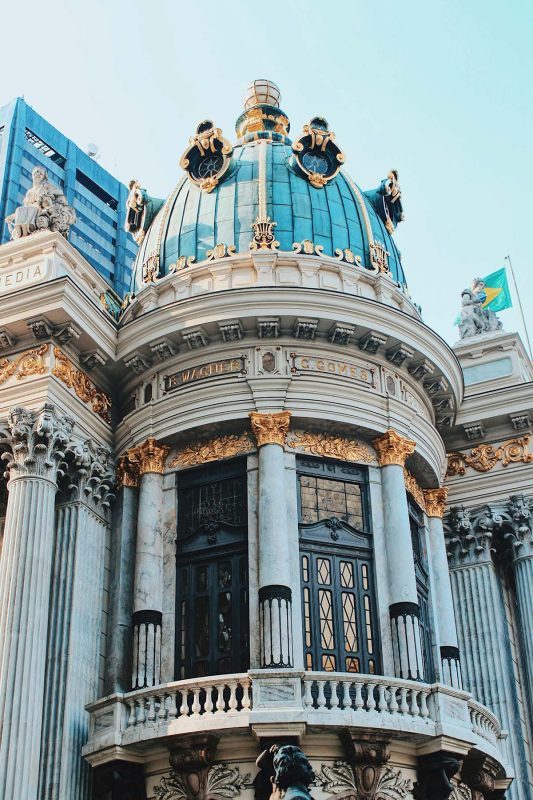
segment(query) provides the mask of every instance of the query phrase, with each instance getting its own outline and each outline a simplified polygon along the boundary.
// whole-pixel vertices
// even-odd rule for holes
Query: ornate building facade
[[[464,337],[453,350],[424,323],[409,294],[393,231],[404,215],[397,172],[392,170],[375,191],[363,192],[344,170],[345,157],[325,119],[315,116],[292,141],[276,85],[258,80],[248,88],[233,142],[209,120],[200,124],[180,159],[184,173],[166,202],[152,199],[136,180],[131,182],[126,225],[139,245],[131,292],[118,314],[102,277],[67,240],[69,217],[57,186],[37,188],[14,214],[19,236],[0,247],[0,442],[5,468],[0,497],[2,544],[0,567],[0,796],[27,800],[180,800],[306,798],[308,785],[314,800],[527,799],[531,797],[532,585],[531,363],[516,335],[488,329]]]

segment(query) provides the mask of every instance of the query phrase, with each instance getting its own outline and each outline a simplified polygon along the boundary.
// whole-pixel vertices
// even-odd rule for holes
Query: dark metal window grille
[[[245,671],[249,666],[248,576],[246,478],[245,460],[233,460],[222,465],[217,464],[180,474],[178,484],[176,641],[176,678],[180,679]]]
[[[372,542],[370,534],[363,531],[369,527],[366,490],[366,472],[364,468],[317,459],[299,458],[298,462],[300,530],[300,552],[304,640],[304,663],[307,670],[371,673],[379,674],[380,664],[374,584]]]

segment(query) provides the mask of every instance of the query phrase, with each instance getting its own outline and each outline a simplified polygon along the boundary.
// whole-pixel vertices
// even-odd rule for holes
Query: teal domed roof
[[[180,163],[189,168],[167,200],[162,205],[154,200],[154,209],[161,206],[145,233],[134,267],[131,291],[139,291],[146,282],[147,273],[160,278],[188,263],[204,261],[217,245],[224,244],[237,253],[249,253],[254,234],[253,225],[263,212],[276,225],[273,231],[280,252],[292,253],[294,244],[309,240],[316,246],[322,246],[322,255],[334,257],[338,251],[349,250],[360,266],[375,270],[372,247],[381,246],[388,254],[388,267],[395,282],[406,284],[399,252],[387,227],[391,228],[390,218],[380,213],[381,197],[376,203],[376,192],[365,194],[337,164],[332,177],[319,186],[312,185],[314,173],[306,174],[295,160],[298,147],[287,138],[289,122],[277,106],[261,104],[250,105],[249,98],[247,108],[238,121],[239,143],[232,147],[224,138],[216,139],[225,144],[218,147],[226,162],[215,185],[202,186],[191,164],[197,147],[203,156],[209,141],[201,136],[220,133],[210,122],[202,123]],[[316,118],[303,130],[323,131],[323,137],[333,138],[325,121]],[[257,123],[258,108],[271,122],[268,127]],[[337,145],[327,145],[334,148],[339,164],[345,160]],[[253,114],[254,125],[242,119]],[[211,148],[219,160],[215,165],[222,163],[222,158]]]

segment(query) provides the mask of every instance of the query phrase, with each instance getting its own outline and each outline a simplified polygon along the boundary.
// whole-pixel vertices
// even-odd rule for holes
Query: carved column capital
[[[66,448],[64,458],[59,464],[58,473],[60,479],[60,488],[71,499],[84,501],[97,509],[108,509],[114,496],[113,491],[115,480],[115,472],[111,463],[111,455],[109,449],[90,440],[70,442]]]
[[[149,473],[163,474],[165,466],[165,461],[170,449],[168,446],[160,444],[154,437],[149,437],[143,444],[128,450],[127,454],[129,461],[139,466],[139,474],[142,475]]]
[[[499,514],[494,513],[488,505],[471,512],[464,508],[456,507],[452,508],[447,518],[447,523],[445,533],[448,559],[451,567],[465,565],[471,565],[491,561],[494,550],[493,533],[502,527],[503,519]]]
[[[250,418],[253,435],[256,438],[257,446],[260,447],[266,444],[277,444],[284,446],[289,427],[291,413],[287,410],[282,412],[270,413],[250,412]]]
[[[74,419],[68,416],[59,414],[53,404],[45,403],[40,411],[35,411],[22,407],[15,407],[9,411],[7,424],[8,434],[6,443],[12,450],[2,456],[7,462],[7,469],[11,480],[18,477],[29,476],[43,477],[55,481],[59,463],[64,458],[67,445],[74,426]]]
[[[416,442],[401,436],[393,429],[389,429],[381,436],[373,440],[373,445],[377,452],[378,456],[378,460],[381,467],[393,464],[398,465],[403,467],[408,456],[414,452],[416,446]]]
[[[448,489],[444,487],[429,489],[423,489],[427,516],[432,517],[438,517],[443,518],[448,493]]]
[[[117,482],[119,486],[138,488],[139,484],[139,463],[130,461],[127,453],[126,453],[120,457],[117,466]]]
[[[509,500],[506,518],[508,522],[507,530],[504,534],[504,539],[507,540],[511,547],[511,556],[513,560],[533,555],[533,533],[531,525],[531,498],[527,498],[522,495],[512,495]]]

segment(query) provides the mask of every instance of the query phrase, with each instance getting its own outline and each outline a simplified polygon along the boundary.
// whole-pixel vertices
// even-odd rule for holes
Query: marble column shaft
[[[457,604],[457,630],[462,658],[461,663],[464,686],[478,701],[489,707],[498,718],[504,730],[509,731],[506,746],[517,773],[509,791],[510,800],[530,800],[525,751],[512,664],[512,656],[506,624],[506,616],[501,584],[489,555],[485,561],[479,554],[477,563],[451,569],[452,592]]]
[[[119,692],[128,692],[131,688],[132,648],[132,623],[136,540],[139,492],[137,486],[123,485],[114,522],[113,533],[109,620],[110,643],[106,664],[106,693]]]
[[[80,753],[87,740],[89,716],[84,705],[97,700],[99,692],[99,670],[103,608],[104,573],[107,526],[104,519],[82,504],[79,509],[72,593],[72,603],[64,719],[63,723],[62,756],[59,800],[64,797],[70,800],[90,800],[90,767]]]
[[[432,587],[433,605],[436,613],[439,635],[439,642],[441,657],[441,677],[443,682],[458,689],[462,689],[462,680],[460,671],[458,641],[454,607],[443,526],[443,516],[446,493],[446,489],[424,490],[428,521],[430,553],[432,568]]]
[[[514,568],[516,587],[516,593],[521,640],[524,656],[524,663],[528,686],[528,697],[533,699],[533,554],[519,556],[519,552],[513,564]]]
[[[38,787],[46,661],[47,638],[54,531],[54,502],[57,485],[52,481],[41,477],[23,476],[10,481],[0,573],[0,717],[2,721],[0,751],[0,797],[21,800],[36,800]]]
[[[415,568],[404,474],[405,459],[415,450],[415,442],[402,437],[393,430],[389,430],[373,442],[378,454],[381,471],[384,525],[387,551],[387,567],[394,662],[397,677],[423,680],[423,666],[419,619],[419,610]]]

